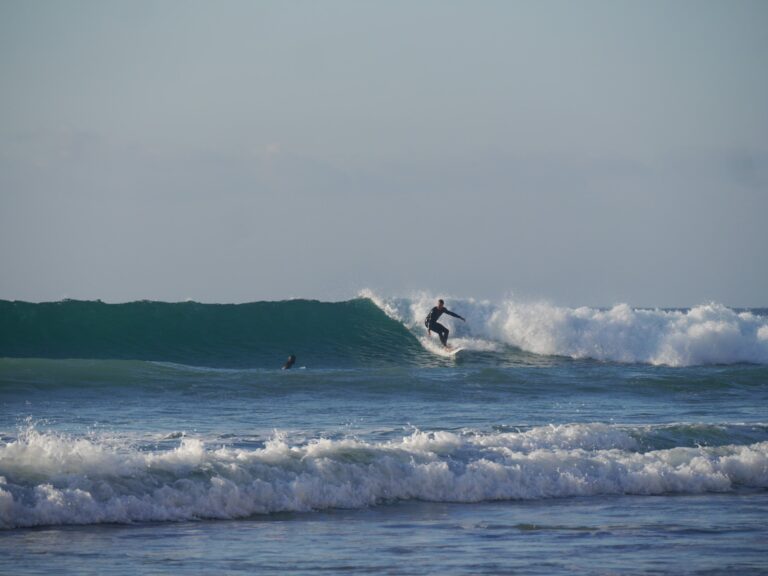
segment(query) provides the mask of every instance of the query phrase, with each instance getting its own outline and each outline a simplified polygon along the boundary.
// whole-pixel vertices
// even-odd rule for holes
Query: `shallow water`
[[[127,574],[278,573],[307,574],[313,573],[464,574],[659,574],[765,573],[766,517],[768,502],[765,492],[712,496],[580,498],[531,502],[492,502],[473,505],[417,502],[396,504],[360,510],[339,510],[302,514],[282,514],[231,521],[45,528],[0,533],[4,554],[0,562],[2,572],[20,574]]]

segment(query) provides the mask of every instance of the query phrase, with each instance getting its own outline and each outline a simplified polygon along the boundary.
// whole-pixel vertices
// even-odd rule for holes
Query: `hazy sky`
[[[302,297],[336,300],[355,296],[362,287],[393,297],[420,290],[452,296],[542,298],[564,305],[688,306],[712,300],[733,306],[768,306],[768,3],[763,0],[440,1],[86,1],[0,0],[0,298],[38,301],[77,298],[116,301],[143,299],[231,302]]]

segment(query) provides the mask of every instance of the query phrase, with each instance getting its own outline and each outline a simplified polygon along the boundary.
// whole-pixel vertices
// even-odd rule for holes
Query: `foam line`
[[[173,451],[145,452],[113,439],[80,438],[29,429],[11,442],[0,445],[0,528],[64,524],[185,520],[203,518],[237,518],[282,511],[308,511],[335,508],[358,508],[399,500],[420,500],[446,502],[475,502],[487,500],[529,500],[578,496],[718,492],[744,488],[768,488],[768,442],[641,451],[631,431],[598,423],[534,428],[527,431],[483,434],[417,431],[391,442],[373,443],[351,438],[339,440],[320,439],[294,445],[278,434],[258,450],[206,446],[202,439],[184,438]]]

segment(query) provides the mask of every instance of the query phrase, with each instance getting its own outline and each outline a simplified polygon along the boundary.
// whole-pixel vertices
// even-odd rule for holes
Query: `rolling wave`
[[[50,303],[33,303],[0,301],[0,357],[75,359],[121,359],[171,362],[193,366],[224,367],[254,367],[279,365],[290,354],[317,367],[341,367],[415,361],[421,353],[417,340],[405,327],[389,318],[368,299],[357,299],[346,302],[330,303],[304,300],[227,305],[218,304],[143,302],[120,304],[72,300]]]
[[[565,357],[623,363],[638,363],[678,367],[685,366],[746,363],[768,364],[768,311],[762,309],[738,311],[719,304],[707,304],[684,310],[634,309],[624,303],[608,309],[559,307],[544,303],[526,303],[513,300],[494,302],[456,299],[447,303],[449,307],[469,320],[465,323],[449,320],[453,343],[478,351],[501,350],[510,346],[536,355]],[[392,318],[401,322],[415,332],[422,331],[422,320],[437,299],[425,294],[410,298],[384,299],[368,291],[367,296]]]
[[[751,426],[749,432],[719,428],[719,441],[710,446],[690,446],[691,429],[666,427],[663,433],[681,444],[666,448],[643,447],[659,431],[598,424],[573,424],[532,428],[524,431],[483,433],[417,432],[386,442],[367,442],[355,438],[311,440],[295,444],[277,433],[256,449],[206,445],[203,439],[182,437],[175,449],[148,452],[115,438],[75,437],[27,428],[16,437],[0,443],[0,528],[48,525],[239,518],[277,512],[366,507],[396,501],[477,502],[491,500],[534,500],[575,496],[685,494],[768,488],[768,440],[765,426]],[[756,441],[739,445],[734,441],[748,437]]]
[[[299,356],[299,364],[335,368],[369,366],[422,366],[453,362],[439,356],[435,338],[427,339],[422,321],[436,299],[432,296],[386,299],[366,291],[358,299],[333,303],[305,300],[225,305],[219,304],[143,302],[120,304],[78,301],[35,303],[0,301],[0,357],[21,358],[145,360],[211,367],[275,367],[291,353]],[[457,298],[448,305],[467,319],[466,324],[449,318],[441,319],[452,330],[451,343],[466,348],[475,359],[489,358],[492,365],[501,358],[513,363],[530,361],[530,355],[678,367],[685,366],[747,363],[768,365],[768,317],[765,310],[735,310],[715,303],[684,310],[635,309],[624,304],[608,309],[558,307],[542,303],[527,304],[512,300],[491,303]]]

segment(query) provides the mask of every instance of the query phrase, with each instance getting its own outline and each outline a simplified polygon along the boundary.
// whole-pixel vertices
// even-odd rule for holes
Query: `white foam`
[[[685,448],[640,452],[628,431],[601,423],[540,427],[525,431],[487,434],[415,431],[392,442],[371,443],[352,438],[337,440],[320,439],[294,445],[278,434],[258,450],[207,447],[201,439],[183,438],[176,449],[165,452],[145,452],[109,439],[73,438],[52,433],[27,432],[14,441],[0,445],[0,527],[7,528],[44,525],[175,520],[203,518],[235,518],[280,511],[306,511],[331,508],[358,508],[395,500],[421,500],[451,502],[472,502],[497,499],[531,499],[594,495],[692,493],[732,490],[737,487],[768,488],[768,442],[707,448]]]
[[[424,349],[436,355],[447,357],[455,357],[454,348],[461,348],[467,350],[492,352],[498,351],[499,347],[496,343],[470,338],[451,338],[449,348],[445,348],[440,342],[438,337],[434,333],[431,337],[427,336],[422,336],[417,338]]]
[[[676,366],[742,363],[768,364],[768,318],[748,312],[738,312],[719,304],[701,305],[685,311],[634,309],[624,303],[605,310],[585,307],[567,308],[541,302],[529,303],[507,300],[497,303],[467,299],[454,299],[448,302],[450,308],[468,319],[466,323],[452,322],[452,341],[459,342],[471,349],[491,349],[492,345],[504,344],[537,354],[620,362]],[[362,295],[369,297],[391,317],[402,322],[417,335],[424,334],[423,319],[436,300],[433,296],[422,293],[410,298],[381,299],[369,292]]]
[[[368,298],[391,318],[406,325],[416,336],[425,349],[438,355],[451,356],[443,349],[435,333],[430,337],[426,334],[424,326],[424,319],[438,299],[422,292],[411,298],[401,298],[385,299],[380,297],[370,290],[365,290],[360,293],[360,297]],[[462,326],[463,322],[454,320],[448,315],[441,317],[440,322],[447,326],[451,331],[450,338],[450,346],[475,351],[494,352],[499,350],[499,343],[483,336],[473,334],[472,329]],[[460,300],[458,310],[451,305],[451,310],[464,316],[461,310],[483,306],[472,300]]]

